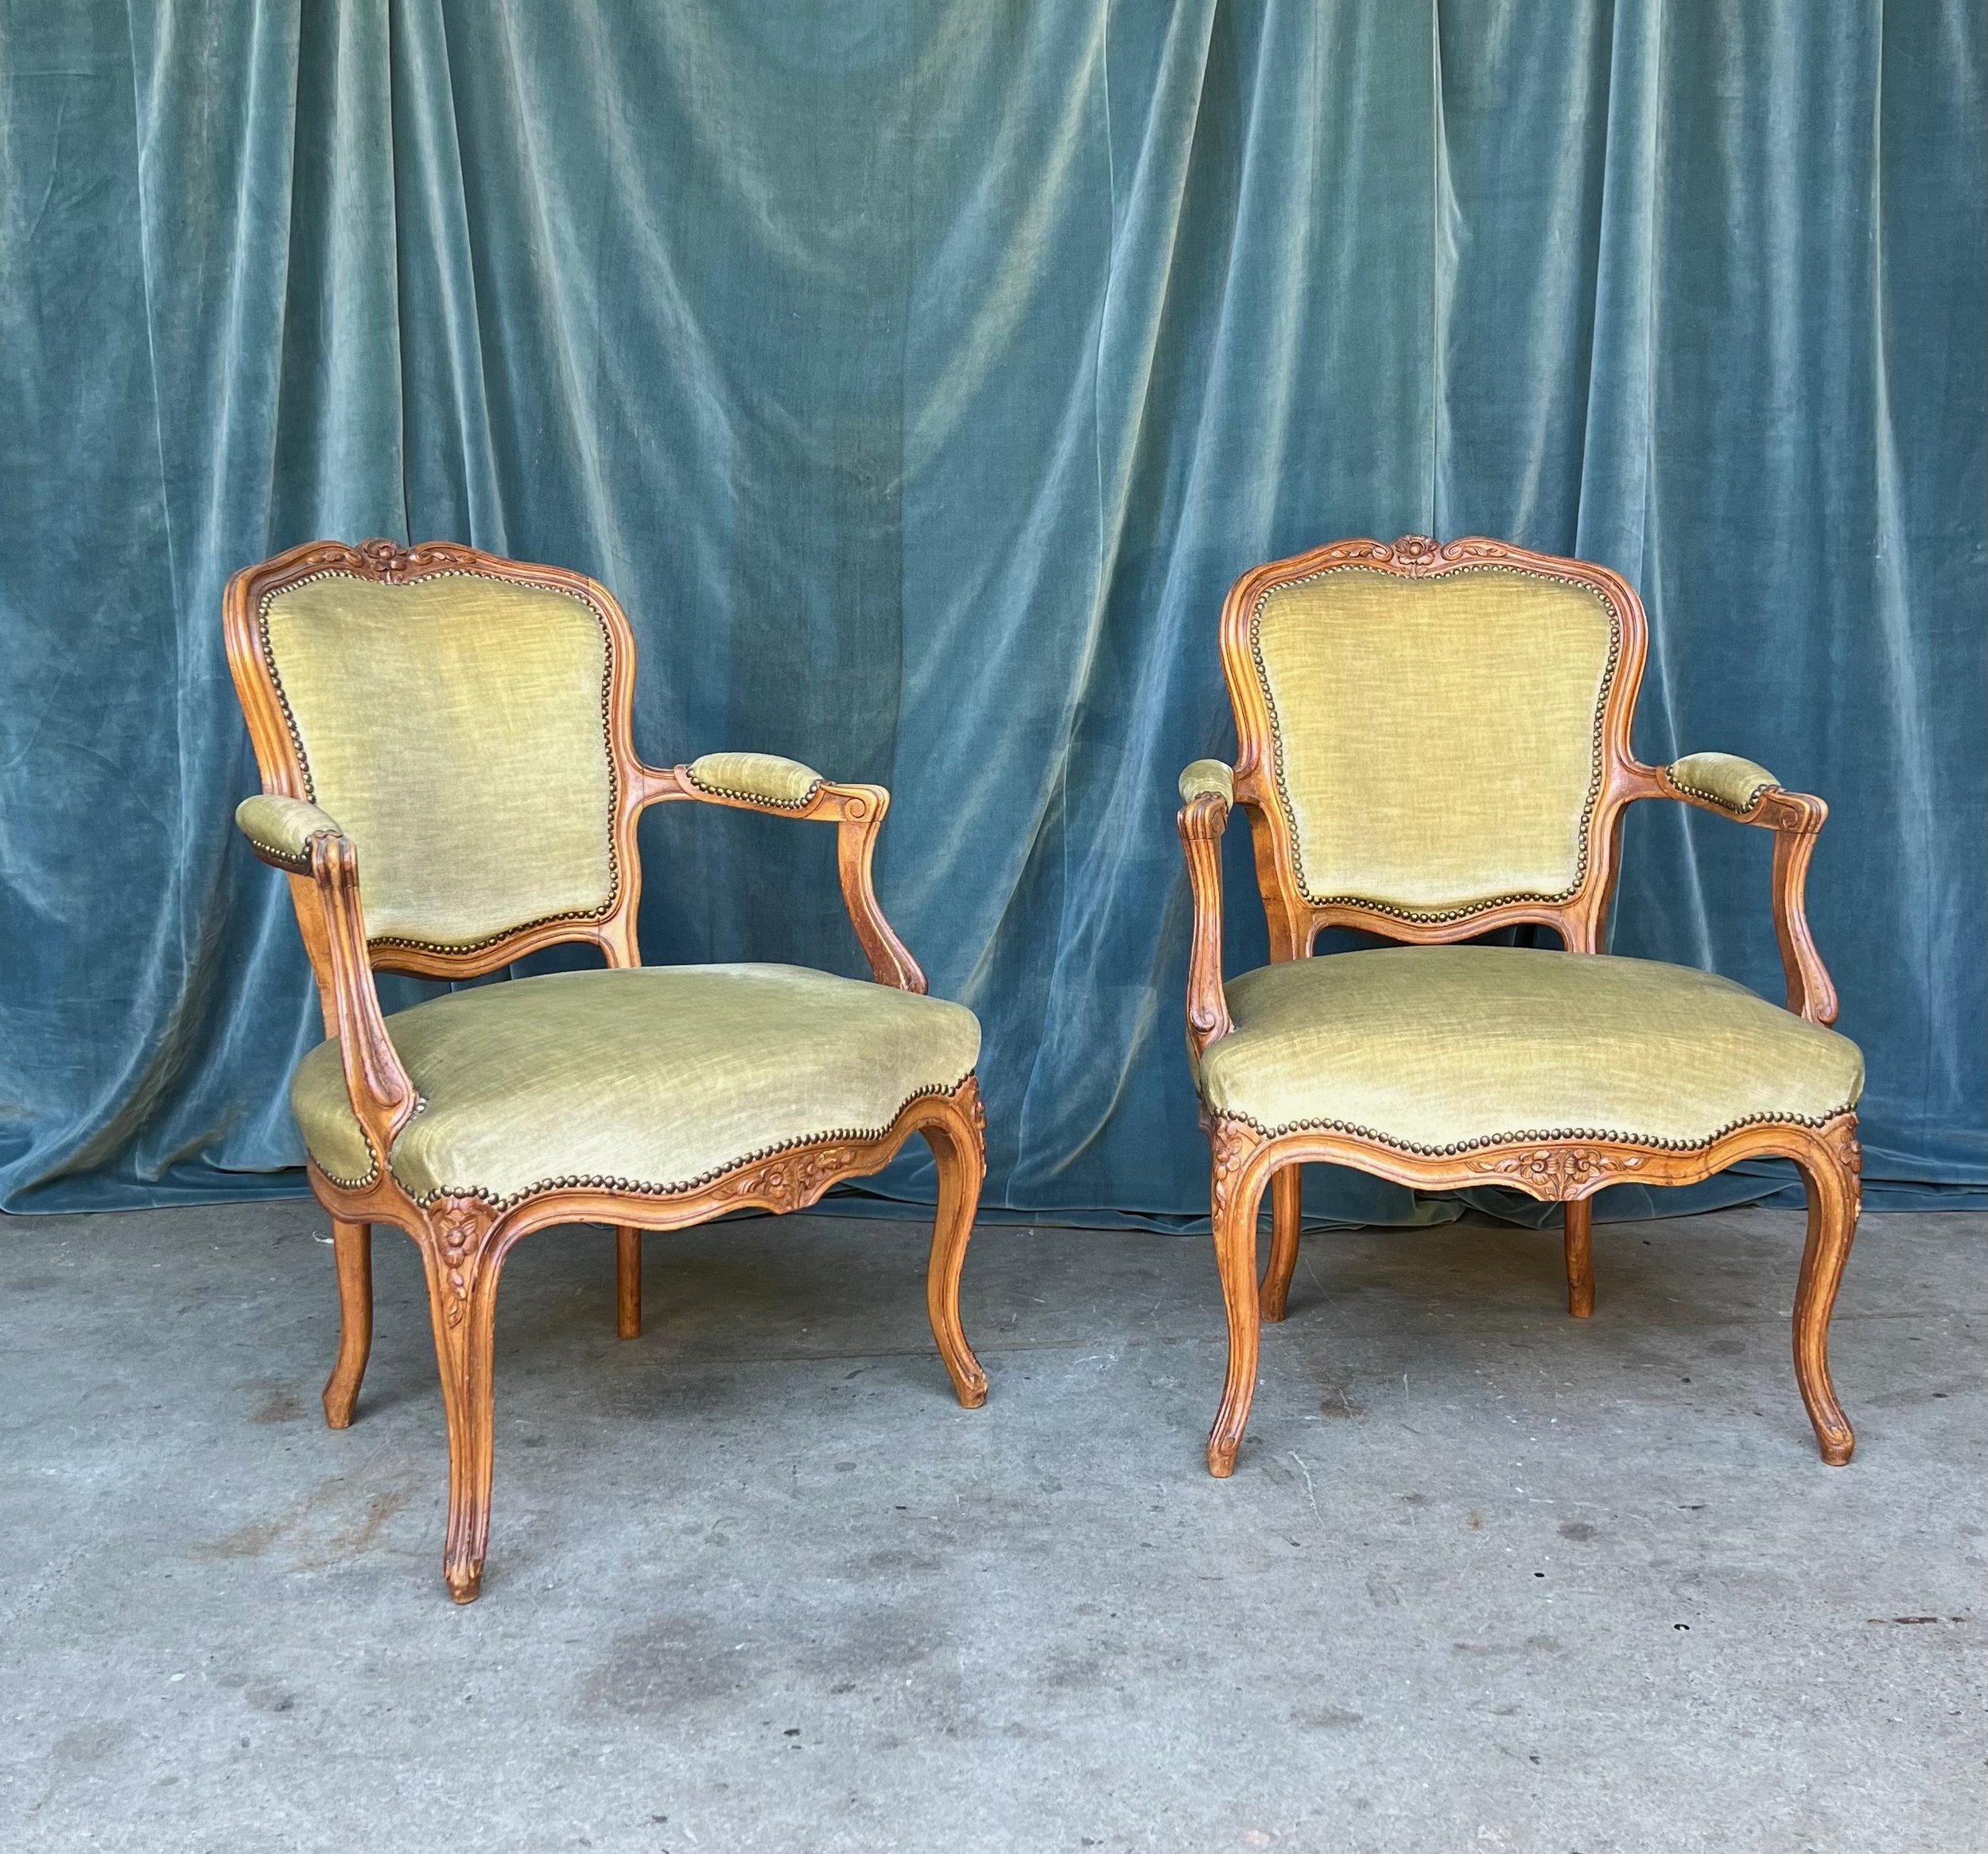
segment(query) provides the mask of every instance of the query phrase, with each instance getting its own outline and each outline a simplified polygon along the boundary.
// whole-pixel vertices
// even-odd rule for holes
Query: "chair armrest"
[[[1193,917],[1186,997],[1188,1040],[1196,1057],[1233,1028],[1227,1010],[1222,969],[1222,887],[1220,845],[1233,803],[1233,776],[1230,767],[1214,760],[1193,762],[1180,775],[1179,791],[1182,803],[1176,819],[1188,870]]]
[[[800,810],[826,783],[821,774],[801,763],[778,756],[747,752],[705,754],[682,769],[689,783],[705,795],[728,798],[771,808]]]
[[[1743,814],[1750,811],[1764,794],[1779,787],[1780,782],[1765,768],[1745,757],[1716,752],[1688,755],[1661,770],[1678,796],[1687,802]]]
[[[1205,795],[1218,796],[1224,806],[1233,806],[1234,796],[1233,771],[1225,764],[1210,758],[1192,762],[1181,774],[1178,783],[1179,795],[1184,804]]]
[[[1649,784],[1635,796],[1665,796],[1742,823],[1774,830],[1772,903],[1776,939],[1785,975],[1787,1009],[1807,1020],[1826,1025],[1837,1020],[1838,995],[1813,939],[1805,912],[1805,880],[1818,837],[1829,812],[1819,796],[1786,790],[1767,769],[1749,760],[1722,753],[1699,753],[1683,757],[1667,767],[1648,769]]]
[[[310,874],[309,844],[313,836],[340,834],[335,821],[314,804],[293,797],[265,794],[245,799],[236,808],[234,821],[259,859],[291,873]]]
[[[779,756],[738,751],[705,755],[685,765],[664,768],[639,766],[635,769],[639,804],[687,799],[837,826],[837,876],[848,916],[876,982],[922,995],[928,989],[925,975],[881,910],[873,888],[872,866],[876,840],[890,803],[890,794],[881,786],[832,783],[812,768]]]
[[[394,1137],[419,1106],[419,1097],[387,1034],[368,956],[355,847],[328,815],[307,801],[278,795],[262,795],[245,800],[236,810],[235,821],[259,858],[291,874],[300,926],[319,985],[327,1035],[339,1043],[342,1071],[353,1113],[380,1164],[385,1164]],[[316,908],[304,905],[305,883]]]

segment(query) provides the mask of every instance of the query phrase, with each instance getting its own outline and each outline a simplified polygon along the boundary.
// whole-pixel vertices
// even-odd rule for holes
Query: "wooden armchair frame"
[[[1342,541],[1248,571],[1230,589],[1221,616],[1221,654],[1239,736],[1236,764],[1184,776],[1178,821],[1194,910],[1186,1003],[1189,1044],[1197,1056],[1231,1029],[1223,981],[1221,840],[1233,804],[1248,811],[1273,962],[1308,957],[1322,928],[1349,926],[1414,944],[1456,942],[1520,922],[1551,927],[1570,950],[1601,953],[1617,871],[1623,810],[1637,799],[1669,797],[1776,833],[1771,903],[1791,1012],[1820,1025],[1835,1022],[1837,997],[1811,934],[1804,905],[1806,875],[1827,809],[1820,799],[1763,783],[1741,807],[1633,758],[1629,733],[1648,644],[1645,616],[1633,589],[1608,569],[1473,536],[1439,546],[1427,537],[1405,536],[1390,545],[1365,538]],[[1274,723],[1252,655],[1252,624],[1268,592],[1349,563],[1410,579],[1428,578],[1481,566],[1520,568],[1593,589],[1609,613],[1613,645],[1598,718],[1583,861],[1574,886],[1561,896],[1515,896],[1465,910],[1423,915],[1345,900],[1314,902],[1302,890],[1285,810],[1276,798]],[[1592,1195],[1614,1182],[1691,1184],[1749,1157],[1785,1156],[1796,1164],[1807,1188],[1808,1223],[1793,1320],[1797,1382],[1827,1463],[1846,1463],[1854,1441],[1827,1372],[1827,1327],[1859,1212],[1861,1155],[1854,1112],[1815,1127],[1794,1121],[1748,1123],[1687,1149],[1577,1137],[1417,1151],[1346,1132],[1299,1130],[1269,1137],[1243,1120],[1209,1117],[1213,1237],[1227,1314],[1229,1366],[1206,1451],[1211,1473],[1231,1474],[1255,1390],[1260,1323],[1283,1320],[1299,1245],[1301,1164],[1342,1164],[1415,1188],[1441,1190],[1499,1184],[1564,1206],[1564,1249],[1571,1314],[1593,1313]],[[1271,1252],[1260,1283],[1256,1263],[1259,1206],[1266,1186],[1273,1197]]]
[[[407,548],[375,538],[359,546],[313,542],[234,575],[223,600],[227,653],[266,795],[310,800],[310,781],[263,628],[271,598],[328,572],[398,585],[433,574],[469,574],[564,593],[580,601],[600,624],[607,651],[603,711],[612,786],[611,900],[594,912],[531,922],[470,949],[366,937],[355,845],[335,828],[315,831],[293,857],[256,844],[259,857],[285,872],[321,1001],[327,1037],[337,1037],[349,1103],[376,1160],[370,1183],[353,1188],[308,1165],[310,1187],[332,1219],[342,1321],[337,1358],[322,1397],[328,1423],[336,1429],[350,1425],[370,1349],[372,1320],[371,1226],[386,1222],[412,1237],[423,1257],[445,1402],[450,1464],[444,1578],[458,1603],[479,1594],[487,1544],[492,1470],[492,1356],[497,1285],[505,1257],[523,1236],[557,1223],[604,1222],[616,1229],[618,1332],[627,1339],[641,1331],[640,1231],[681,1229],[738,1208],[790,1212],[815,1203],[834,1184],[879,1171],[914,1133],[924,1135],[935,1156],[939,1194],[927,1275],[927,1311],[941,1356],[962,1405],[983,1403],[987,1381],[960,1324],[958,1285],[984,1170],[983,1108],[972,1075],[950,1093],[914,1097],[876,1137],[817,1139],[746,1160],[710,1182],[672,1194],[592,1186],[546,1188],[502,1208],[471,1195],[417,1202],[398,1182],[386,1156],[419,1102],[394,1047],[373,981],[377,969],[445,979],[482,976],[555,943],[592,943],[611,968],[640,966],[635,921],[641,884],[635,826],[649,804],[689,800],[835,826],[839,880],[849,917],[876,983],[923,994],[926,978],[883,915],[872,887],[872,861],[890,797],[883,787],[817,781],[800,799],[773,801],[699,783],[690,767],[652,768],[638,760],[631,743],[634,645],[625,616],[608,589],[579,573],[440,542]]]

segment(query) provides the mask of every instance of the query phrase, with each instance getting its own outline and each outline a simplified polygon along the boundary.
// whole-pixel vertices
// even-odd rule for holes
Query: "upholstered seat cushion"
[[[1209,1110],[1275,1133],[1309,1125],[1365,1132],[1395,1145],[1428,1150],[1580,1132],[1669,1147],[1702,1145],[1737,1124],[1773,1118],[1817,1124],[1854,1106],[1862,1089],[1862,1057],[1850,1040],[1796,1016],[1736,984],[1702,971],[1627,958],[1490,946],[1443,946],[1352,952],[1275,964],[1236,978],[1225,988],[1234,1030],[1206,1048],[1199,1065],[1202,1096]]]
[[[417,1199],[468,1191],[507,1203],[555,1180],[599,1182],[661,1191],[701,1183],[755,1155],[816,1138],[880,1134],[913,1096],[953,1089],[973,1069],[980,1032],[973,1013],[955,1004],[806,969],[763,964],[573,972],[507,981],[453,993],[389,1016],[388,1032],[424,1104],[398,1137],[389,1159],[396,1179]],[[348,1107],[335,1041],[314,1048],[299,1066],[291,1090],[292,1106],[313,1160],[332,1179],[352,1184],[367,1176],[371,1160]]]

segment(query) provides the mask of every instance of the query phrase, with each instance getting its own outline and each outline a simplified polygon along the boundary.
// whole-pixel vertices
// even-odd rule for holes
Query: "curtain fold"
[[[1988,1182],[1986,626],[1988,286],[1983,20],[1968,0],[1764,0],[1741,9],[1653,0],[1187,0],[546,7],[514,0],[0,0],[0,1204],[51,1211],[301,1189],[284,1084],[320,1024],[283,886],[233,842],[229,813],[254,776],[219,643],[220,588],[233,569],[313,536],[456,538],[593,573],[627,606],[639,646],[637,744],[653,760],[749,746],[893,787],[879,890],[934,983],[983,1016],[992,1203],[1037,1218],[1182,1224],[1206,1202],[1181,1017],[1188,916],[1172,816],[1178,768],[1233,746],[1214,637],[1221,596],[1246,566],[1341,535],[1482,532],[1606,562],[1639,585],[1653,627],[1637,750],[1743,752],[1833,807],[1811,880],[1811,914],[1871,1071],[1863,1125],[1870,1202],[1982,1202]],[[669,807],[643,825],[649,959],[779,958],[856,970],[823,833]],[[1632,812],[1614,944],[1778,989],[1763,835],[1653,804]],[[1401,1222],[1454,1213],[1378,1180],[1312,1168],[1310,1215]],[[1685,1193],[1612,1191],[1602,1211],[1650,1213],[1786,1191],[1765,1165]],[[1232,970],[1266,954],[1244,830],[1227,845]],[[876,1188],[929,1199],[929,1163],[907,1156]],[[389,979],[389,1008],[430,988]]]

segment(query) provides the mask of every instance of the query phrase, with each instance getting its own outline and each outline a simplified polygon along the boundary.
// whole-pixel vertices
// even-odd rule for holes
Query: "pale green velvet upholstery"
[[[1191,762],[1181,773],[1178,787],[1183,804],[1204,795],[1217,795],[1225,804],[1233,804],[1233,776],[1232,769],[1227,764],[1209,758]]]
[[[474,574],[450,573],[392,585],[329,572],[281,593],[268,604],[265,630],[282,696],[302,750],[313,800],[336,820],[359,851],[367,935],[456,947],[476,946],[534,920],[604,911],[617,889],[610,834],[615,791],[606,733],[607,641],[600,620],[577,597]]]
[[[953,1003],[806,969],[759,964],[570,972],[498,982],[456,992],[389,1016],[387,1032],[424,1104],[398,1137],[388,1162],[411,1195],[474,1192],[503,1203],[554,1180],[582,1180],[658,1191],[695,1184],[758,1154],[827,1136],[881,1133],[911,1098],[955,1087],[973,1069],[980,1046],[977,1020]],[[347,1100],[335,1041],[306,1055],[292,1082],[291,1104],[312,1158],[328,1176],[351,1184],[367,1175],[371,1161]]]
[[[1586,822],[1598,787],[1597,720],[1613,655],[1610,613],[1592,588],[1538,572],[1502,567],[1466,567],[1425,580],[1349,566],[1332,568],[1271,591],[1252,619],[1253,643],[1272,712],[1276,749],[1272,769],[1295,845],[1301,890],[1314,903],[1345,898],[1408,913],[1449,913],[1516,895],[1563,896],[1576,887],[1584,867]]]
[[[1862,1083],[1862,1059],[1855,1044],[1712,974],[1623,957],[1480,946],[1435,946],[1341,953],[1274,964],[1230,980],[1225,990],[1234,1029],[1203,1052],[1198,1079],[1207,1108],[1273,1133],[1310,1125],[1360,1131],[1396,1145],[1427,1151],[1582,1133],[1666,1146],[1699,1146],[1739,1123],[1769,1119],[1818,1123],[1855,1106]]]
[[[693,786],[715,794],[796,809],[806,804],[824,783],[821,774],[799,762],[775,755],[747,752],[727,752],[702,755],[685,769]]]
[[[259,850],[286,862],[300,865],[305,857],[309,839],[315,835],[340,831],[336,822],[319,807],[307,802],[281,795],[258,795],[244,799],[234,814],[237,827]]]
[[[1765,791],[1777,787],[1780,783],[1765,768],[1741,756],[1706,752],[1682,757],[1666,770],[1673,784],[1695,797],[1708,799],[1738,813],[1749,810]]]

